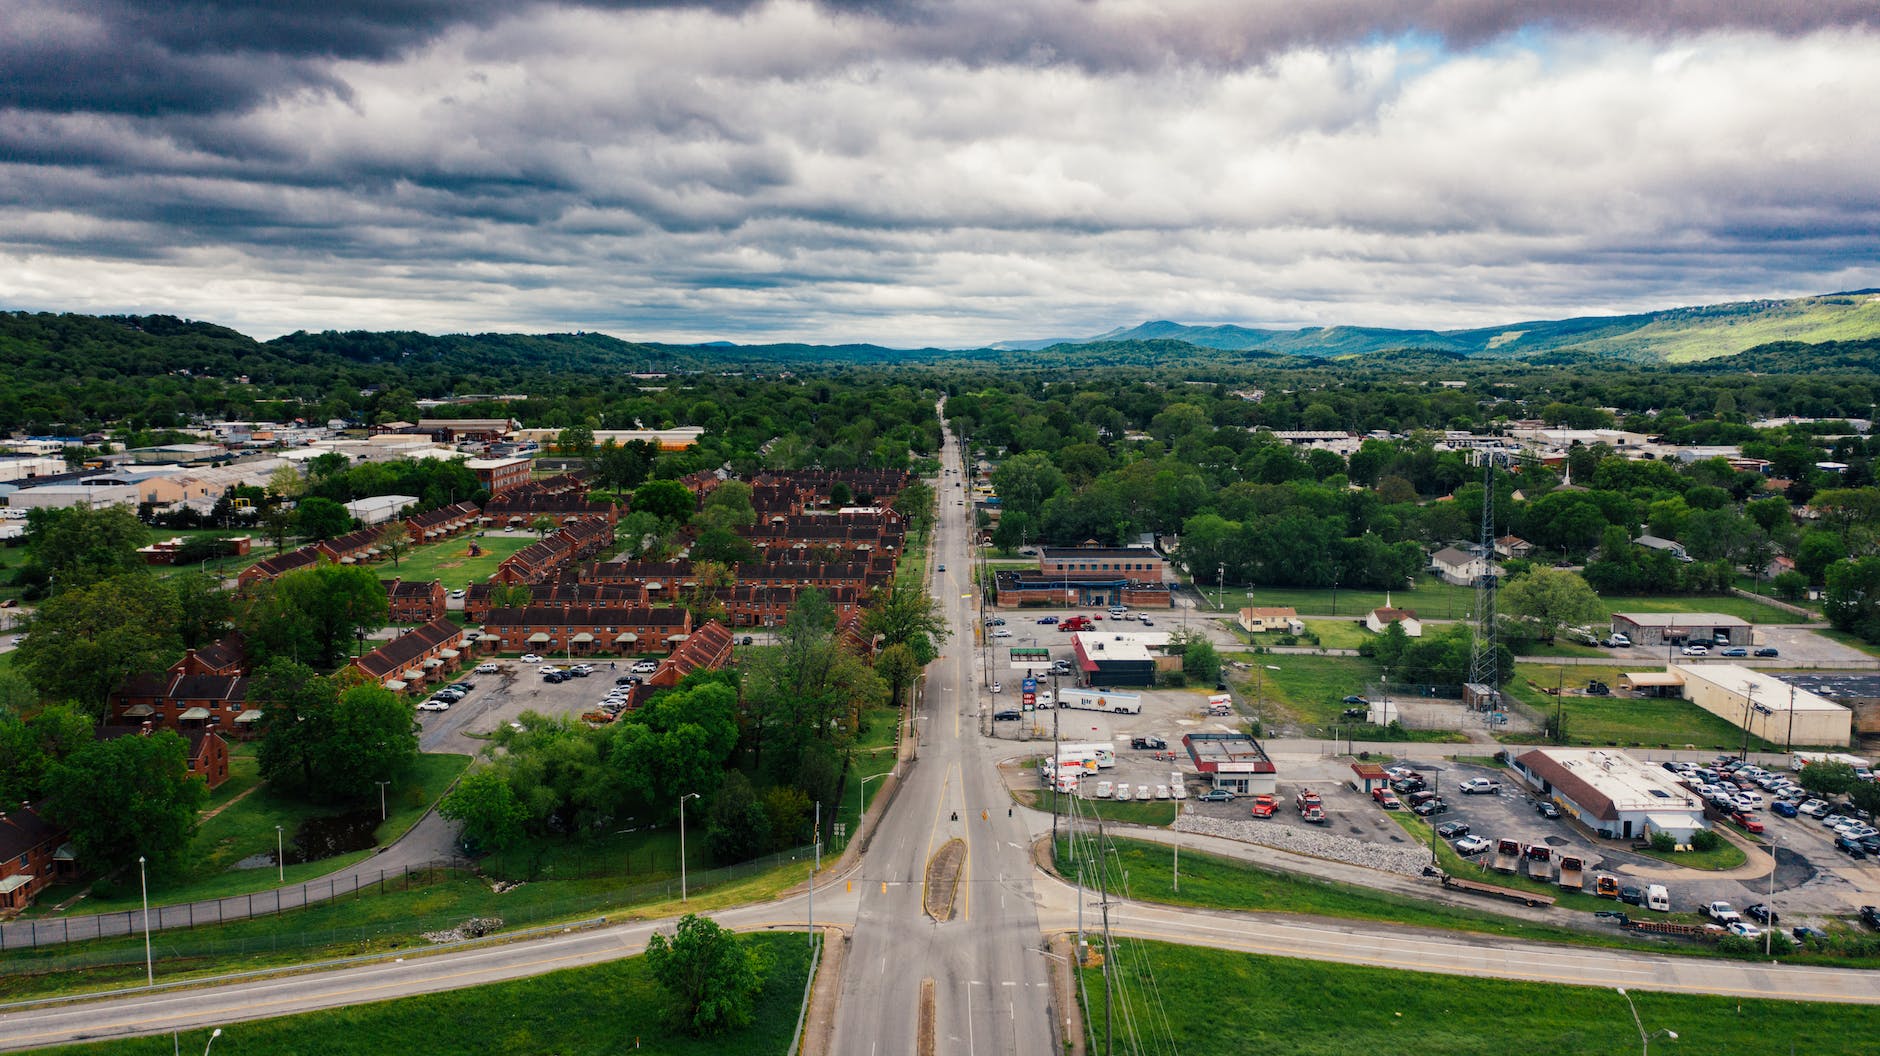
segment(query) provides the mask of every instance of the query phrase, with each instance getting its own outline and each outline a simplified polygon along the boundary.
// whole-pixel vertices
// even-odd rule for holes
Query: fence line
[[[196,928],[241,921],[372,893],[386,893],[389,884],[401,884],[404,891],[449,877],[474,874],[459,862],[435,861],[379,872],[377,876],[338,875],[293,886],[217,900],[150,908],[153,955],[158,961],[245,954],[414,936],[424,930],[446,930],[462,923],[471,910],[458,911],[446,917],[410,919],[320,931],[237,938],[180,935],[156,938],[158,932],[187,933]],[[0,955],[76,943],[134,936],[143,932],[142,909],[67,918],[15,921],[0,927]],[[502,912],[505,925],[613,906],[669,899],[678,895],[679,877],[675,874],[615,889]],[[804,846],[735,865],[688,873],[690,890],[700,892],[760,874],[785,863],[807,859],[814,851]],[[143,961],[142,945],[132,948],[82,952],[63,957],[23,958],[18,963],[53,970]],[[585,878],[615,874],[600,869]],[[213,906],[214,916],[201,909]]]

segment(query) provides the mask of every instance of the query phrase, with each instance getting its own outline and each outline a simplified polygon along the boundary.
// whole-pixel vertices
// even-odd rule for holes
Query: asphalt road
[[[947,505],[943,496],[958,483],[961,461],[957,444],[950,439],[943,452],[942,507],[930,553],[931,587],[954,633],[943,656],[930,668],[919,708],[919,756],[879,825],[855,884],[861,896],[840,994],[833,1052],[858,1056],[914,1052],[922,980],[934,981],[936,1051],[952,1053],[1039,1053],[1052,1049],[1049,992],[1032,887],[1027,818],[1007,816],[1010,804],[980,733],[980,708],[988,700],[972,632],[979,618],[970,587],[967,508]],[[956,837],[968,848],[954,919],[937,924],[922,909],[925,864],[932,853]]]

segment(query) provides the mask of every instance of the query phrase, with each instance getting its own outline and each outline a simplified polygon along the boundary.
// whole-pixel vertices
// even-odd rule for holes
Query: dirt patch
[[[919,1001],[917,1035],[917,1056],[933,1056],[936,1052],[936,1025],[935,984],[931,977],[922,979]]]
[[[966,846],[963,840],[957,838],[949,840],[928,862],[923,901],[926,912],[939,923],[952,919],[956,900],[960,872],[964,862]]]

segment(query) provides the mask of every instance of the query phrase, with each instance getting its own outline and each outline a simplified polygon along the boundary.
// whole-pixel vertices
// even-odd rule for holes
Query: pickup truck
[[[1718,924],[1726,925],[1741,921],[1741,915],[1726,901],[1714,901],[1703,906],[1701,912],[1703,916]]]
[[[1395,794],[1388,787],[1379,787],[1372,790],[1372,799],[1385,810],[1400,810],[1402,805]]]
[[[1272,818],[1277,810],[1277,800],[1275,796],[1266,794],[1260,794],[1255,797],[1250,810],[1251,816],[1257,818]]]
[[[1561,888],[1577,891],[1582,889],[1584,882],[1584,860],[1579,856],[1562,855],[1559,864],[1558,884]]]
[[[1514,874],[1519,867],[1523,848],[1516,839],[1502,838],[1496,841],[1492,866],[1495,871]]]

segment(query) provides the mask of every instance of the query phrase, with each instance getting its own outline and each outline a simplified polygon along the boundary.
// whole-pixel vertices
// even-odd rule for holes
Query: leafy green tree
[[[913,481],[891,502],[891,507],[907,519],[911,534],[918,536],[929,534],[934,523],[936,498],[933,488],[922,481]]]
[[[303,535],[310,539],[330,539],[337,535],[343,535],[352,528],[352,514],[346,512],[346,508],[333,500],[312,495],[300,501],[294,512],[294,527]]]
[[[1775,578],[1769,581],[1769,588],[1775,591],[1776,597],[1793,601],[1808,593],[1808,577],[1794,571],[1776,573]]]
[[[47,811],[55,822],[69,828],[80,860],[104,873],[144,856],[152,872],[165,873],[176,866],[197,828],[197,813],[208,796],[203,777],[188,773],[186,742],[172,730],[161,730],[149,736],[129,736],[85,744],[51,767],[47,776]]]
[[[724,865],[748,860],[764,852],[770,846],[771,834],[768,815],[748,780],[741,771],[732,770],[725,773],[711,801],[706,828],[706,842],[714,859]]]
[[[991,482],[1000,499],[1002,510],[1016,511],[1034,518],[1041,514],[1044,503],[1066,485],[1065,477],[1046,454],[1029,450],[1004,459],[993,472]]]
[[[167,583],[140,571],[61,591],[40,605],[28,624],[29,632],[16,650],[14,662],[45,698],[76,700],[99,717],[108,695],[133,674],[165,668],[182,650],[178,633],[179,609],[175,595]]]
[[[889,687],[892,700],[898,705],[903,704],[905,691],[916,682],[923,668],[910,647],[902,642],[881,649],[875,659],[875,671]]]
[[[1841,536],[1829,531],[1811,529],[1803,533],[1794,554],[1796,570],[1809,578],[1810,583],[1824,583],[1826,571],[1834,562],[1844,559],[1847,555],[1846,543]]]
[[[1500,591],[1501,612],[1517,623],[1528,637],[1552,644],[1560,628],[1592,624],[1605,613],[1598,597],[1582,577],[1570,571],[1547,568],[1536,568],[1509,581]]]
[[[562,429],[557,436],[556,448],[559,453],[585,459],[593,452],[595,443],[593,430],[586,425],[574,425]]]
[[[878,637],[882,647],[906,645],[922,667],[931,662],[952,633],[933,596],[925,590],[890,588],[884,591],[877,591],[863,615],[862,626],[864,633]]]
[[[411,549],[412,543],[410,534],[403,522],[395,519],[384,526],[374,539],[373,546],[391,557],[395,570],[399,565],[402,556]]]
[[[1797,777],[1797,783],[1813,795],[1822,798],[1829,798],[1847,792],[1860,780],[1853,766],[1843,762],[1824,761],[1805,764]]]
[[[622,445],[610,439],[601,444],[596,465],[596,474],[601,483],[617,492],[629,491],[645,481],[651,468],[656,449],[646,441],[634,441]]]
[[[361,684],[345,689],[318,727],[314,753],[315,767],[326,795],[337,799],[364,800],[376,791],[376,781],[394,779],[408,771],[418,755],[412,703],[377,685]]]
[[[17,712],[0,712],[0,804],[39,800],[44,790],[44,779],[49,768],[92,740],[93,723],[90,717],[67,705],[55,705],[41,711],[30,720],[23,719]]]
[[[149,532],[130,508],[121,506],[97,508],[73,507],[62,509],[38,508],[28,511],[25,538],[30,561],[50,575],[57,590],[85,586],[100,580],[145,569],[137,550],[147,542]]]
[[[702,531],[689,550],[692,560],[711,562],[726,566],[733,566],[750,563],[757,558],[756,548],[728,528],[714,527]]]
[[[270,582],[251,588],[252,596],[239,621],[251,647],[259,657],[287,657],[310,662],[319,667],[330,668],[341,661],[359,632],[369,633],[385,626],[390,608],[384,587],[374,572],[364,567],[322,564],[288,573]]]
[[[1039,528],[1031,516],[1017,511],[1004,512],[992,533],[992,542],[1001,552],[1011,553],[1039,540]]]
[[[1183,652],[1183,671],[1189,678],[1211,684],[1219,675],[1221,668],[1221,660],[1214,646],[1204,638],[1190,638]]]
[[[1838,562],[1827,567],[1826,574],[1827,583],[1823,595],[1824,611],[1833,626],[1870,642],[1880,642],[1880,557],[1867,557],[1856,560]]]
[[[653,480],[639,486],[633,493],[632,506],[633,511],[650,513],[664,521],[682,525],[688,522],[696,506],[696,501],[692,492],[677,480]]]
[[[503,774],[493,767],[480,766],[464,776],[438,806],[439,815],[459,824],[460,840],[475,852],[502,852],[522,840],[528,810],[517,797]]]
[[[175,595],[177,610],[177,633],[184,649],[201,648],[222,638],[230,629],[235,610],[235,601],[231,594],[223,589],[219,577],[192,570],[170,576],[166,582]]]
[[[1856,783],[1848,790],[1849,798],[1853,805],[1872,814],[1880,814],[1880,783],[1861,781]]]
[[[757,952],[745,946],[735,934],[709,919],[689,914],[679,920],[671,940],[658,933],[649,940],[645,956],[652,974],[672,1001],[667,1014],[675,1025],[696,1036],[711,1037],[747,1026],[751,1022],[755,999],[763,984],[765,968]]]
[[[532,588],[526,583],[509,584],[493,581],[489,586],[488,600],[491,608],[525,608],[532,604],[533,596]]]
[[[262,738],[257,752],[260,773],[270,781],[286,781],[297,777],[301,787],[310,789],[316,786],[315,761],[319,755],[320,731],[324,718],[337,701],[338,689],[330,680],[318,675],[312,668],[283,657],[272,658],[257,668],[248,683],[248,703],[263,709]]]
[[[695,522],[708,529],[720,529],[732,532],[754,526],[757,518],[752,503],[753,491],[750,485],[740,481],[732,480],[722,482],[708,492],[702,501]]]

